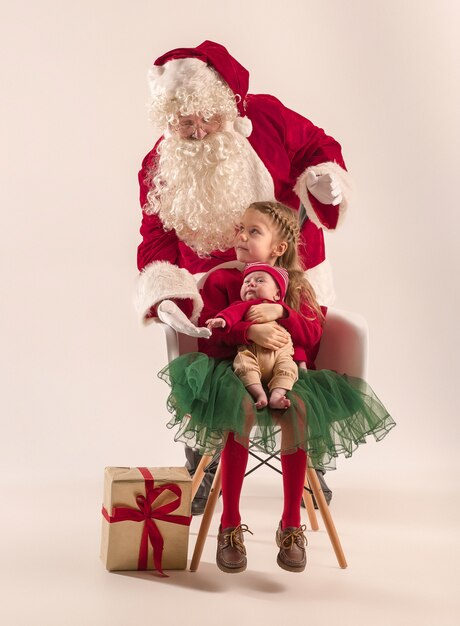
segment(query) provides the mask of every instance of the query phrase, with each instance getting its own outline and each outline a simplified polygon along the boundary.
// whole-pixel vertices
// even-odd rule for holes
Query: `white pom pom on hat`
[[[234,129],[245,137],[249,137],[252,131],[252,124],[251,120],[247,117],[242,117],[238,116],[234,122]]]

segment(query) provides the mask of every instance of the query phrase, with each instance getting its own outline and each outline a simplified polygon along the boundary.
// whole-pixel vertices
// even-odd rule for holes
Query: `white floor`
[[[320,519],[320,532],[308,532],[308,563],[306,571],[299,575],[285,572],[277,567],[274,539],[281,503],[279,481],[264,469],[246,481],[242,502],[243,519],[255,534],[246,538],[249,566],[244,574],[225,575],[214,564],[215,536],[220,508],[219,504],[198,573],[174,570],[166,580],[151,573],[107,573],[98,558],[102,483],[80,484],[49,483],[39,489],[33,480],[3,491],[3,517],[0,620],[3,626],[93,626],[128,626],[139,624],[235,625],[249,623],[284,626],[297,623],[341,626],[382,625],[452,626],[460,624],[459,573],[460,542],[458,517],[460,492],[423,491],[419,482],[416,489],[384,489],[334,487],[334,476],[328,481],[334,488],[332,512],[349,565],[348,569],[340,570]],[[199,518],[195,518],[191,525],[190,554],[195,540]]]

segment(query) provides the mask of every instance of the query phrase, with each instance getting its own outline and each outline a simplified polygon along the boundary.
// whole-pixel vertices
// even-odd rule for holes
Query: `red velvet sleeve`
[[[224,310],[233,302],[239,300],[239,294],[242,280],[241,273],[237,270],[222,269],[211,273],[204,284],[201,294],[204,304],[199,321],[199,326],[204,326],[207,319],[216,317],[219,312]],[[249,343],[246,334],[251,322],[240,321],[228,332],[224,329],[214,329],[212,335],[209,339],[199,341],[199,349],[212,356],[231,357],[235,354],[234,346]]]
[[[283,106],[286,124],[285,133],[287,147],[291,162],[291,176],[296,180],[308,167],[329,162],[334,162],[344,169],[346,169],[340,144],[332,137],[327,135],[323,130],[299,114]],[[308,191],[309,200],[322,224],[329,229],[334,229],[337,224],[339,212],[338,207],[330,204],[322,204]]]
[[[140,232],[142,236],[142,243],[138,246],[137,259],[137,264],[140,271],[154,261],[167,261],[175,265],[178,263],[179,255],[178,239],[174,231],[165,231],[161,222],[158,216],[154,214],[148,214],[143,211]],[[140,202],[142,209],[147,201],[147,194],[149,190],[147,179],[155,165],[155,161],[157,156],[157,148],[162,139],[162,137],[155,145],[153,149],[147,154],[142,163],[142,167],[138,174],[140,193]]]
[[[137,261],[139,272],[154,261],[167,261],[174,265],[178,265],[179,255],[178,239],[174,231],[165,231],[158,215],[143,213],[140,231],[142,237],[142,241],[138,248]]]
[[[275,187],[275,197],[295,210],[299,209],[299,196],[293,191],[298,179],[309,167],[334,161],[340,168],[346,169],[340,144],[333,138],[306,118],[283,105],[278,99],[266,94],[250,94],[247,98],[247,108],[248,116],[253,122],[253,131],[249,138],[251,144],[262,159],[272,176]],[[302,224],[300,253],[305,266],[309,268],[316,266],[324,260],[325,254],[322,230],[307,218]],[[305,192],[316,215],[323,226],[333,230],[337,225],[339,216],[339,207],[322,204],[307,191],[305,185]]]

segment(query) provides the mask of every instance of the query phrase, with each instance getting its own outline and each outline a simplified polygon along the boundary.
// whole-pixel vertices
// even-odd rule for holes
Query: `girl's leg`
[[[294,452],[286,454],[281,454],[281,461],[283,481],[284,499],[284,507],[281,521],[282,529],[289,527],[293,527],[298,528],[301,524],[301,516],[300,509],[304,486],[307,460],[307,456],[304,450],[299,448]]]
[[[301,526],[300,507],[305,477],[307,456],[304,450],[299,448],[294,452],[281,455],[281,460],[283,475],[284,499],[284,508],[281,522],[276,533],[276,541],[279,551],[277,558],[277,563],[282,569],[292,572],[302,572],[306,565],[306,538],[304,534],[305,526]]]
[[[217,541],[216,563],[220,570],[229,573],[235,573],[245,571],[247,562],[243,533],[250,532],[247,526],[241,524],[241,520],[239,508],[240,496],[248,459],[248,436],[254,420],[254,405],[248,395],[243,401],[243,406],[245,414],[245,433],[242,438],[244,445],[235,440],[234,433],[229,433],[221,457],[223,511]]]
[[[236,573],[244,571],[248,565],[244,543],[243,533],[248,530],[247,526],[241,526],[241,521],[239,505],[241,490],[248,458],[248,448],[235,441],[233,432],[229,434],[221,455],[223,512],[221,519],[221,524],[217,538],[217,544],[216,563],[219,569],[227,573]]]
[[[241,492],[249,455],[247,447],[235,441],[234,434],[229,433],[226,443],[221,455],[222,487],[222,493],[223,511],[221,519],[221,528],[237,527],[241,522],[239,506]]]

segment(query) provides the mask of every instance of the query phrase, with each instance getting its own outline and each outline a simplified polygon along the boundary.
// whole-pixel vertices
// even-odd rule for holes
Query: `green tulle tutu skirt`
[[[269,453],[276,451],[295,451],[299,446],[307,452],[310,465],[315,468],[334,469],[336,457],[341,454],[348,458],[370,434],[379,442],[396,424],[368,384],[362,380],[328,370],[299,370],[299,379],[287,394],[292,406],[284,410],[256,409],[252,398],[233,370],[231,361],[214,359],[202,353],[189,353],[175,359],[159,372],[158,376],[170,385],[171,391],[166,404],[173,416],[166,426],[177,429],[175,439],[208,455],[222,449],[227,432],[234,432],[236,440],[248,446],[248,437],[252,444]]]

